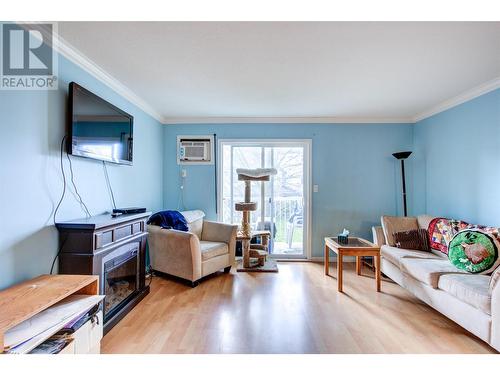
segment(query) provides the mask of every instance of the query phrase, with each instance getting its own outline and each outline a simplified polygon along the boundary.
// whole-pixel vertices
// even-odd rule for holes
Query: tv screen
[[[70,133],[71,144],[68,150],[69,154],[110,162],[131,165],[133,160],[133,117],[72,81],[69,86]]]

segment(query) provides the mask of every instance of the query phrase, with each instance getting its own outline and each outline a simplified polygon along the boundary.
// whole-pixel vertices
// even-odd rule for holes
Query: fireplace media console
[[[104,335],[139,302],[149,293],[149,287],[145,283],[145,254],[147,231],[146,222],[151,213],[147,212],[135,214],[123,215],[116,217],[107,214],[55,224],[59,232],[60,251],[59,256],[59,274],[99,275],[99,293],[105,295],[103,310],[104,320]]]

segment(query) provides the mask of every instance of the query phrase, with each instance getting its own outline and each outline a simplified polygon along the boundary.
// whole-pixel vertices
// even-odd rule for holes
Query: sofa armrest
[[[176,276],[193,281],[198,280],[201,276],[201,251],[198,237],[194,233],[168,229],[163,229],[159,226],[149,225],[148,230],[149,234],[148,238],[151,264],[154,270],[167,273]]]
[[[500,282],[496,282],[491,291],[491,330],[490,345],[500,352]],[[500,267],[494,273],[500,272]]]
[[[238,226],[236,225],[204,220],[203,227],[201,239],[205,241],[222,242],[227,243],[229,248],[230,260],[231,264],[234,264],[236,242],[236,238]]]
[[[380,226],[373,226],[372,229],[373,238],[373,242],[378,246],[381,247],[381,246],[386,244],[385,237],[383,230],[384,229]]]

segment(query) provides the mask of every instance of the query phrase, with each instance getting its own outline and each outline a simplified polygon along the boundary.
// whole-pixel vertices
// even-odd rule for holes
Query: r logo
[[[19,24],[10,23],[2,25],[2,76],[24,76],[28,75],[45,76],[51,76],[53,73],[52,24]],[[39,32],[41,26],[47,33]]]

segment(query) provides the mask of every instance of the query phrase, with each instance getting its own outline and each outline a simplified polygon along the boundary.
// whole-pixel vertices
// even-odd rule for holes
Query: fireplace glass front
[[[105,321],[123,306],[138,289],[138,248],[137,247],[108,261],[104,265],[104,278],[105,296],[104,311]]]

